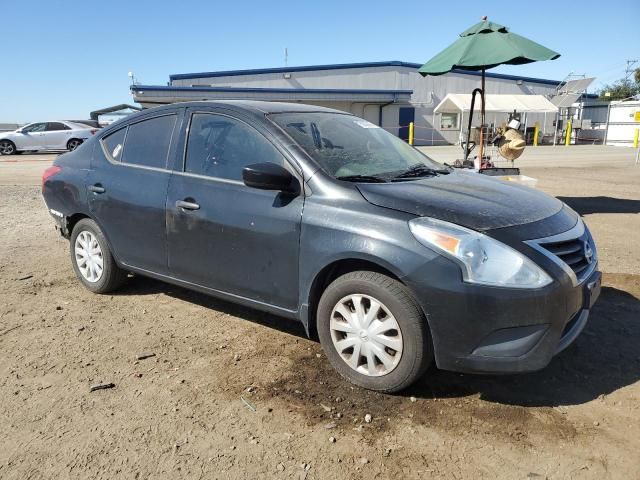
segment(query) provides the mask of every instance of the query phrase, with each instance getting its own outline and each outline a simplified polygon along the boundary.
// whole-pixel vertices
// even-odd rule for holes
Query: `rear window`
[[[165,169],[167,164],[167,159],[173,133],[177,117],[175,114],[153,118],[129,125],[126,136],[124,150],[121,154],[121,162],[141,166]]]
[[[127,127],[124,127],[109,135],[102,139],[102,142],[105,148],[112,159],[116,161],[120,161],[124,145],[124,141],[126,134]]]
[[[53,131],[70,130],[71,128],[62,123],[58,122],[48,122],[46,127],[46,131]]]

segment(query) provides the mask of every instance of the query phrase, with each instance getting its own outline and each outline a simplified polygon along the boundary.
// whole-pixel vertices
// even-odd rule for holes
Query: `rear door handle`
[[[182,200],[175,202],[176,207],[179,208],[186,210],[198,210],[200,207],[200,205],[194,202],[193,202]]]
[[[88,190],[91,192],[101,194],[99,193],[103,193],[106,191],[104,187],[103,188],[100,184],[96,184],[88,187]]]

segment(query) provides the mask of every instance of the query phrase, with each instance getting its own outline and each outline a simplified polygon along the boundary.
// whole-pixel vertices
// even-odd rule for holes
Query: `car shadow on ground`
[[[564,202],[581,215],[586,215],[596,213],[629,213],[633,214],[640,213],[640,200],[615,198],[606,196],[588,197],[565,197],[559,196],[558,199]]]
[[[626,291],[611,287],[605,286],[598,301],[593,308],[586,328],[573,345],[553,359],[549,366],[538,372],[514,375],[472,375],[441,371],[433,368],[413,386],[397,395],[427,399],[444,398],[460,398],[479,394],[480,398],[486,401],[509,405],[530,406],[558,406],[583,404],[632,384],[640,380],[640,352],[637,347],[640,343],[640,300]],[[147,278],[137,278],[131,284],[120,291],[118,295],[141,295],[162,293],[174,298],[233,316],[295,336],[306,339],[305,331],[301,323],[215,298],[210,296]],[[343,382],[327,362],[320,368],[328,370],[320,375],[327,381]],[[632,282],[638,282],[637,276],[629,275]]]
[[[113,294],[118,295],[144,295],[161,293],[180,300],[191,303],[261,325],[292,335],[307,339],[307,335],[303,326],[300,322],[264,312],[210,296],[205,294],[169,284],[150,278],[136,276],[129,284]]]

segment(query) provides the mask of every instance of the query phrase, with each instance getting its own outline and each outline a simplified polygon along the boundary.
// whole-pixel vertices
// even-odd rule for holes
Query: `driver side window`
[[[227,116],[207,113],[194,113],[191,118],[184,169],[185,172],[217,178],[242,181],[242,168],[250,164],[267,162],[283,165],[284,159],[278,150],[260,133],[245,123]]]
[[[23,129],[23,133],[28,133],[43,132],[45,129],[46,123],[36,123],[26,127]]]

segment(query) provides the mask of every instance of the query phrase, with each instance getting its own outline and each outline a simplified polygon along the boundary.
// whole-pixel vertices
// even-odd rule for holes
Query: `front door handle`
[[[104,187],[103,187],[99,184],[95,184],[90,186],[89,185],[88,190],[91,192],[101,194],[99,193],[103,193],[106,191]]]
[[[200,207],[200,205],[192,201],[180,200],[181,201],[176,201],[175,206],[182,209],[187,210],[198,210]]]

